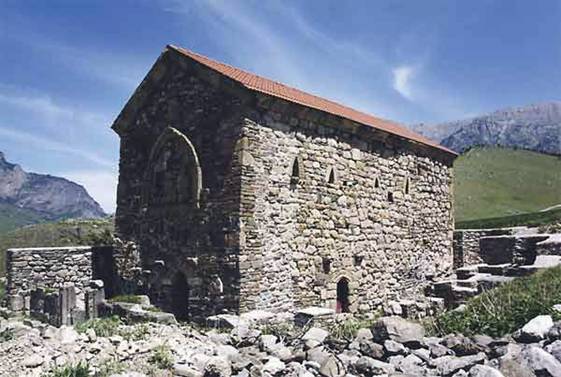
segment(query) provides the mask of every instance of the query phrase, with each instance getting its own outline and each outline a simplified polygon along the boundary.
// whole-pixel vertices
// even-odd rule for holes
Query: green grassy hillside
[[[113,232],[113,218],[107,218],[105,219],[77,220],[67,220],[51,223],[44,223],[26,226],[0,235],[0,276],[4,276],[5,266],[5,250],[9,248],[34,247],[62,246],[85,245],[91,245],[97,239],[104,236],[107,231]]]
[[[554,156],[523,150],[517,150],[501,148],[475,148],[456,158],[454,166],[455,217],[457,222],[469,220],[516,215],[524,213],[536,212],[549,207],[561,204],[561,157]]]
[[[38,223],[45,221],[44,216],[32,210],[17,207],[11,204],[0,202],[0,234],[20,227],[26,225]]]

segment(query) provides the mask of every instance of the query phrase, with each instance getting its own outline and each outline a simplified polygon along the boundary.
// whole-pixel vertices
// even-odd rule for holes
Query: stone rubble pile
[[[509,337],[497,339],[482,335],[470,337],[452,334],[440,338],[427,336],[422,326],[396,316],[380,318],[369,327],[359,328],[353,336],[339,331],[345,326],[326,328],[309,326],[295,327],[287,322],[259,326],[245,320],[231,321],[233,328],[209,329],[204,333],[186,325],[152,323],[118,327],[121,335],[99,336],[91,327],[81,334],[71,327],[56,328],[33,320],[0,320],[0,376],[40,376],[54,366],[81,361],[87,362],[93,375],[120,377],[170,376],[201,377],[259,377],[263,376],[328,377],[361,376],[413,377],[434,376],[465,377],[526,377],[561,376],[561,322],[555,323],[550,316],[538,316]],[[161,356],[162,346],[167,349],[169,360]],[[139,336],[124,336],[128,332]]]

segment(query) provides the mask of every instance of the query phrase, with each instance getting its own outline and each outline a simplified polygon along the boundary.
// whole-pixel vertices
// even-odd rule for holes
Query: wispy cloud
[[[7,127],[0,127],[0,136],[6,140],[19,143],[25,146],[47,151],[53,151],[67,154],[85,159],[99,166],[114,167],[116,162],[105,158],[94,152],[88,151],[81,147],[73,147],[72,144],[63,142],[34,134]]]
[[[294,8],[285,2],[248,2],[209,0],[189,1],[164,1],[166,11],[171,12],[187,19],[196,14],[197,18],[204,20],[204,26],[212,28],[212,34],[218,36],[213,40],[228,55],[233,64],[310,92],[341,102],[359,109],[385,116],[393,113],[392,106],[383,96],[380,91],[374,92],[367,87],[366,80],[349,80],[350,71],[357,75],[366,75],[369,81],[387,82],[387,76],[391,74],[390,66],[376,52],[350,40],[335,38],[316,27]]]
[[[56,175],[61,176],[84,186],[92,197],[94,197],[106,212],[111,213],[115,211],[116,205],[116,194],[118,178],[118,174],[113,170],[81,170],[77,171],[67,171],[57,172]]]
[[[403,65],[405,66],[400,66],[392,70],[393,76],[393,87],[400,95],[409,100],[413,100],[413,93],[411,83],[411,81],[415,73],[415,69],[411,66]]]
[[[28,114],[33,113],[40,117],[44,123],[50,124],[54,123],[59,127],[61,120],[69,125],[77,123],[84,126],[92,126],[99,127],[99,125],[108,124],[110,118],[109,116],[84,110],[79,110],[77,107],[65,106],[55,102],[50,96],[43,94],[31,93],[27,93],[23,90],[11,87],[0,85],[0,105],[14,107],[24,111]]]
[[[84,77],[97,80],[127,92],[129,92],[137,86],[147,72],[155,57],[125,52],[118,50],[111,50],[100,48],[92,48],[88,46],[75,46],[67,44],[63,41],[50,39],[42,35],[29,30],[3,36],[15,40],[35,53],[37,58],[48,57],[48,61],[54,61],[67,69]]]

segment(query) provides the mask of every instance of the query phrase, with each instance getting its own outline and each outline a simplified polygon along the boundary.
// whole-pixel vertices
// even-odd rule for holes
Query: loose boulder
[[[400,317],[393,316],[391,317],[384,317],[380,319],[372,326],[371,331],[375,342],[382,343],[388,339],[401,343],[407,346],[416,348],[422,343],[425,332],[423,327],[419,324],[410,322]]]
[[[549,331],[554,325],[551,315],[541,315],[534,318],[524,325],[514,336],[517,341],[521,342],[530,343],[539,341],[544,339]]]

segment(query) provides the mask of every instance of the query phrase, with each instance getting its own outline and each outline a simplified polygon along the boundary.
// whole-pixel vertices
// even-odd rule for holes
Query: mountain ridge
[[[496,146],[521,148],[539,152],[557,155],[561,154],[561,101],[551,101],[525,106],[504,108],[482,115],[460,120],[435,124],[426,124],[422,123],[411,125],[411,129],[425,136],[440,142],[444,146],[461,153],[475,146]]]
[[[70,218],[96,218],[105,217],[106,214],[101,207],[88,193],[84,187],[65,178],[55,176],[48,174],[41,174],[24,171],[19,165],[7,161],[4,154],[0,151],[0,202],[5,213],[17,217],[17,211],[26,210],[44,221],[52,221]]]

